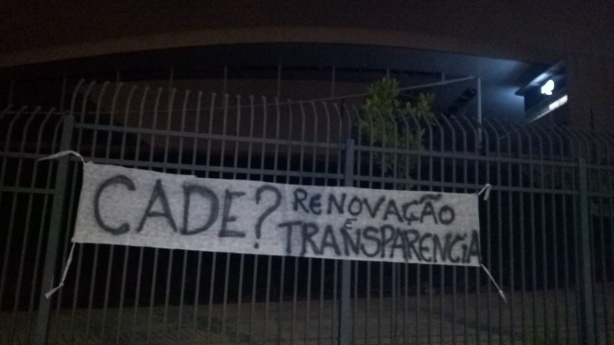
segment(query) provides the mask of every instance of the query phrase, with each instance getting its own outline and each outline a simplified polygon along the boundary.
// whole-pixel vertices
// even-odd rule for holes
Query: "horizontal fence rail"
[[[118,82],[77,84],[68,112],[5,108],[0,115],[0,250],[0,344],[35,343],[40,337],[49,344],[466,344],[577,344],[581,343],[614,344],[614,155],[614,136],[565,127],[539,127],[490,118],[480,123],[469,117],[402,117],[386,114],[374,119],[365,117],[359,100],[295,101],[151,88]],[[89,161],[154,171],[218,179],[263,181],[298,185],[349,186],[375,189],[475,193],[487,182],[493,186],[489,200],[480,202],[481,258],[508,297],[505,303],[484,272],[476,268],[204,252],[78,243],[65,285],[49,300],[40,297],[47,286],[57,282],[68,258],[82,175],[80,161],[66,159],[64,172],[58,161],[36,161],[63,148],[62,141]],[[55,278],[45,282],[46,274]]]

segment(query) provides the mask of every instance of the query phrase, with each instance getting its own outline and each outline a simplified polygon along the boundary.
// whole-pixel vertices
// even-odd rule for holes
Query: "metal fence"
[[[126,83],[81,83],[75,88],[69,112],[6,108],[0,115],[1,150],[0,183],[0,344],[104,344],[614,344],[614,250],[614,137],[569,128],[528,126],[494,119],[479,124],[467,117],[410,118],[400,121],[382,117],[380,123],[365,121],[355,100],[297,102],[140,87]],[[504,303],[484,272],[477,268],[365,262],[201,252],[87,244],[78,244],[65,286],[48,301],[42,294],[58,282],[68,255],[81,180],[80,162],[66,158],[51,162],[36,162],[38,158],[66,149],[76,150],[93,162],[211,178],[258,180],[290,184],[347,186],[383,189],[474,193],[486,183],[494,185],[489,200],[480,204],[482,260],[507,294]]]

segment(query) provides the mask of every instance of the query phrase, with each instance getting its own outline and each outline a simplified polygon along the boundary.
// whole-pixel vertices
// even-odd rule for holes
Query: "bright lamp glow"
[[[543,112],[532,119],[532,121],[534,121],[550,113],[554,110],[558,108],[567,103],[568,99],[568,95],[565,95],[550,104],[549,105],[547,109],[544,108]]]
[[[569,96],[565,95],[564,96],[553,102],[549,104],[549,111],[551,111],[558,108],[568,102],[568,97]]]
[[[555,87],[554,81],[551,79],[550,78],[541,88],[541,93],[547,95],[552,95],[552,93]]]

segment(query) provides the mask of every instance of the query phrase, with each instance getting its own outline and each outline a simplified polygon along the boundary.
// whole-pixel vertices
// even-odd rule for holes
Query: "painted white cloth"
[[[478,194],[466,194],[379,190],[344,187],[303,186],[250,181],[195,178],[191,176],[175,175],[88,162],[84,164],[83,182],[73,242],[94,243],[239,253],[298,256],[322,258],[471,266],[480,266]]]
[[[496,287],[502,299],[506,301],[505,295],[479,257],[479,226],[477,199],[482,193],[487,201],[492,186],[488,183],[474,196],[461,194],[391,191],[334,187],[293,186],[258,182],[198,179],[192,176],[180,176],[86,163],[79,153],[69,149],[38,160],[56,159],[68,155],[76,155],[84,165],[84,178],[78,213],[77,228],[60,283],[45,294],[48,299],[63,286],[70,268],[76,243],[102,243],[245,253],[382,261],[481,266]],[[134,194],[129,197],[103,195],[122,186]],[[139,199],[147,195],[148,187],[151,191],[142,215],[138,217],[138,211],[144,203]],[[176,223],[177,204],[181,204],[183,196],[182,223]],[[111,225],[103,216],[103,201],[113,206],[104,216],[111,218]],[[232,215],[233,199],[240,215]],[[267,193],[272,197],[270,205],[266,206],[265,197]],[[136,235],[130,235],[131,221],[136,230]],[[146,224],[160,219],[167,224]],[[202,224],[190,227],[196,217]],[[117,219],[123,215],[128,215],[123,223]],[[204,199],[199,202],[193,202],[193,197]],[[236,229],[229,228],[229,223],[235,223]],[[216,235],[214,230],[217,224],[220,228]],[[248,234],[253,227],[254,237]],[[199,240],[190,242],[191,236]],[[224,203],[220,210],[220,199]]]

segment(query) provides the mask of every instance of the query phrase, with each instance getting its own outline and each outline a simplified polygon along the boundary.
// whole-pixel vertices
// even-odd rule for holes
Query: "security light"
[[[550,104],[549,105],[549,111],[551,111],[558,108],[568,102],[568,97],[569,96],[565,95],[564,96],[555,101]]]
[[[548,95],[552,95],[552,93],[555,87],[554,81],[551,79],[549,79],[540,89],[542,94]]]

